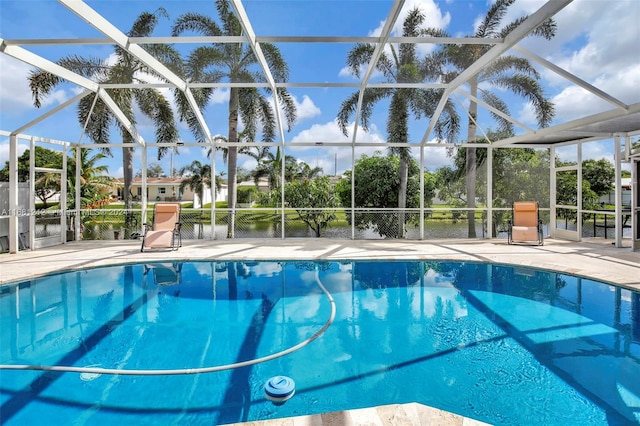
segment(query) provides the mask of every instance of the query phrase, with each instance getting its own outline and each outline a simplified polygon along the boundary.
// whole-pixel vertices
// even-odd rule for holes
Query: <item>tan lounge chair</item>
[[[152,227],[147,224],[143,224],[145,230],[142,241],[141,252],[143,252],[145,248],[149,249],[156,248],[169,248],[176,251],[181,245],[181,230],[180,215],[181,203],[156,203],[154,210]]]
[[[153,276],[155,281],[155,285],[161,287],[177,285],[181,284],[181,275],[182,263],[157,263],[145,265],[144,275],[147,275],[150,271]]]
[[[543,235],[542,222],[539,217],[539,210],[537,202],[514,202],[512,210],[512,221],[509,221],[508,238],[508,244],[523,242],[534,242],[539,245],[543,245]]]

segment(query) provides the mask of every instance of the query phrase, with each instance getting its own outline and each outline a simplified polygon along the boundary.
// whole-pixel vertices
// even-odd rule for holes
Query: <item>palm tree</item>
[[[362,104],[361,125],[367,131],[374,105],[383,99],[390,98],[387,122],[388,141],[395,143],[407,143],[409,136],[409,120],[411,111],[417,119],[423,116],[431,117],[437,105],[440,91],[432,89],[392,88],[367,88],[364,93]],[[414,43],[401,43],[397,46],[389,45],[389,51],[382,52],[375,68],[382,73],[389,83],[419,83],[424,81],[427,76],[420,67],[420,61]],[[398,196],[399,219],[397,237],[404,237],[404,211],[406,205],[408,174],[408,162],[411,155],[410,149],[405,147],[394,147],[389,150],[400,158],[399,171],[398,169],[400,186]],[[452,141],[459,129],[458,118],[452,103],[448,101],[445,109],[434,128],[439,138]],[[358,44],[348,52],[347,64],[350,70],[356,77],[360,77],[360,69],[371,61],[375,48],[374,44]],[[428,35],[421,27],[426,18],[418,7],[408,12],[404,21],[402,37],[418,37]],[[347,126],[350,118],[356,110],[359,94],[356,92],[343,102],[337,117],[338,124],[344,134],[348,136]]]
[[[101,165],[96,164],[107,157],[104,153],[98,152],[90,157],[91,149],[80,149],[80,183],[81,206],[84,207],[107,200],[113,187],[118,184],[118,180],[108,175],[108,166],[103,164]],[[74,206],[75,202],[76,172],[76,164],[75,160],[78,150],[74,150],[74,155],[68,167],[67,181],[69,186],[68,197],[68,206]]]
[[[269,184],[269,189],[274,190],[281,187],[281,175],[282,159],[279,146],[275,155],[268,149],[263,149],[259,150],[258,154],[245,152],[258,160],[258,165],[250,174],[253,178],[256,185],[258,185],[259,179],[267,177]],[[324,170],[320,167],[312,167],[305,162],[297,159],[291,155],[286,155],[284,161],[284,176],[286,182],[291,182],[299,180],[311,180],[321,175]]]
[[[211,188],[211,166],[207,164],[201,164],[198,160],[194,160],[190,165],[182,167],[177,173],[181,176],[187,176],[180,185],[180,190],[181,192],[187,187],[197,194],[201,203],[202,208],[204,205],[204,192],[207,187]],[[219,179],[216,178],[216,192],[220,191],[220,184]]]
[[[538,81],[540,76],[527,59],[509,55],[503,55],[467,81],[471,98],[468,114],[469,118],[468,127],[467,142],[472,143],[476,141],[477,103],[472,100],[480,94],[480,98],[490,105],[508,114],[507,104],[493,92],[479,88],[480,84],[510,91],[527,99],[534,107],[539,126],[544,127],[550,123],[554,115],[554,105],[544,97],[544,92]],[[465,44],[461,45],[446,45],[426,58],[422,67],[430,73],[440,74],[445,83],[450,82],[488,51],[494,45]],[[493,38],[502,39],[525,20],[528,16],[523,16],[500,28],[501,22],[508,10],[515,0],[498,0],[491,7],[472,36],[478,38]],[[466,176],[467,208],[475,209],[476,189],[476,148],[468,147],[466,159]],[[556,25],[551,18],[530,33],[550,40],[555,34]],[[513,123],[490,111],[491,116],[498,122],[498,132],[513,133]],[[468,210],[468,238],[475,238],[475,211]],[[434,35],[449,36],[442,31],[435,29],[427,30]]]
[[[80,150],[80,177],[81,207],[89,207],[108,199],[114,186],[119,184],[118,180],[108,175],[108,165],[97,165],[97,163],[107,157],[105,154],[99,152],[89,158],[90,149],[84,148]],[[68,160],[67,173],[67,205],[70,209],[75,207],[76,169],[76,157],[78,151],[74,149],[72,157]],[[61,187],[61,175],[58,173],[46,173],[36,180],[36,186],[55,187],[58,193]],[[60,167],[57,161],[50,164],[46,164],[45,167],[54,168]]]
[[[190,54],[186,67],[187,73],[192,81],[214,83],[226,79],[232,83],[250,83],[267,81],[263,73],[250,69],[259,63],[249,43],[222,43],[199,47]],[[228,130],[227,140],[231,143],[239,142],[238,123],[240,118],[245,127],[243,132],[248,140],[255,140],[258,129],[258,125],[262,125],[262,140],[269,143],[275,138],[276,120],[272,106],[266,96],[257,88],[244,88],[230,87]],[[177,36],[187,31],[195,32],[207,36],[241,36],[243,32],[240,22],[230,9],[227,0],[216,0],[216,6],[222,27],[205,15],[189,13],[180,16],[176,21],[173,28],[173,35]],[[288,78],[289,70],[277,47],[268,43],[261,43],[261,48],[270,70],[276,82],[285,82]],[[237,190],[236,177],[238,147],[228,146],[228,206],[233,211],[236,206],[236,194]],[[276,97],[282,106],[289,131],[296,120],[296,110],[294,100],[285,88],[277,88],[275,95],[270,89],[265,89],[266,93]],[[234,217],[232,213],[228,225],[228,238],[234,238]],[[208,99],[214,91],[205,89],[198,92],[198,97]],[[179,106],[181,113],[190,110],[183,101]],[[186,121],[193,124],[193,129],[197,132],[197,124],[191,118]]]
[[[78,119],[81,126],[86,126],[84,132],[96,144],[108,144],[111,140],[111,126],[115,124],[125,145],[122,149],[124,181],[123,199],[127,212],[132,208],[131,186],[133,175],[133,148],[129,147],[133,140],[132,136],[115,117],[100,97],[94,104],[94,97],[85,97],[78,104]],[[170,103],[160,91],[151,88],[139,89],[105,89],[134,127],[136,123],[134,112],[135,106],[155,123],[156,143],[172,143],[177,141],[179,135]],[[117,83],[147,83],[145,77],[152,74],[157,78],[162,78],[143,63],[117,45],[115,49],[116,63],[112,65],[109,61],[98,58],[86,58],[74,55],[62,58],[56,63],[74,72],[102,84]],[[45,71],[33,70],[28,78],[36,107],[40,107],[43,98],[50,93],[55,87],[63,82],[62,78]],[[143,37],[151,35],[158,22],[158,15],[167,16],[165,10],[161,8],[153,14],[144,11],[134,22],[127,36],[134,37]],[[173,49],[166,45],[155,44],[145,47],[156,57],[174,61],[173,68],[179,67],[179,57]],[[158,160],[167,152],[167,147],[159,147],[158,152]],[[130,228],[132,224],[132,215],[128,213],[125,228]],[[105,146],[104,152],[110,154],[109,148]]]
[[[285,177],[288,183],[289,182],[304,180],[311,180],[322,175],[323,169],[318,166],[312,168],[309,164],[292,156],[285,156]]]

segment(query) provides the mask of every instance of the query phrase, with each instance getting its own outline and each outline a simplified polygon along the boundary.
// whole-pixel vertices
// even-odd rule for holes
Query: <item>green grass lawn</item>
[[[92,214],[83,217],[84,223],[108,223],[114,226],[124,226],[124,212],[120,213],[114,212],[124,210],[124,203],[111,203],[100,209],[92,211]],[[281,221],[281,212],[273,208],[240,209],[236,214],[236,219],[245,222],[267,222],[276,223]],[[432,209],[443,209],[430,212],[426,210],[425,223],[433,222],[444,223],[450,222],[454,223],[466,219],[466,211],[460,210],[456,211],[454,207],[446,205],[433,205]],[[184,223],[200,223],[211,224],[210,203],[206,204],[204,209],[193,209],[190,202],[182,204],[182,217]],[[347,218],[348,210],[336,209],[336,218],[329,226],[350,226]],[[295,209],[285,209],[284,213],[288,222],[303,222],[299,219]],[[229,214],[225,211],[216,211],[215,216],[217,224],[227,224]],[[147,217],[145,223],[151,223],[155,203],[149,202],[147,206]],[[216,202],[216,208],[227,209],[227,202]],[[482,220],[483,211],[476,211],[475,216],[478,221]],[[54,210],[58,208],[58,203],[48,206],[48,209]],[[141,207],[140,203],[134,203],[134,209],[139,211]]]

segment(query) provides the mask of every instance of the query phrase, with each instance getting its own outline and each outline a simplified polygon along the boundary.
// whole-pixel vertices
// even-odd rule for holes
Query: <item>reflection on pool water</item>
[[[331,303],[316,281],[317,277],[336,301],[337,318],[317,340],[286,356],[251,366],[205,374],[145,376],[41,371],[0,370],[1,423],[9,425],[39,424],[51,418],[62,424],[120,425],[171,424],[218,424],[284,417],[396,403],[418,402],[494,424],[587,425],[636,423],[640,420],[640,293],[573,276],[512,266],[440,261],[258,262],[186,262],[122,265],[58,274],[3,287],[0,294],[1,330],[1,364],[88,366],[119,369],[182,369],[216,366],[262,357],[296,345],[321,329],[330,315]],[[279,407],[265,399],[263,385],[271,376],[287,375],[296,382],[295,397]]]

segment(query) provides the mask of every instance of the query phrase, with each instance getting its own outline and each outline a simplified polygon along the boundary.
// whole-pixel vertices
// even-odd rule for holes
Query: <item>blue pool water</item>
[[[335,302],[336,318],[321,336],[293,353],[259,364],[204,374],[146,376],[94,374],[72,372],[0,370],[0,420],[7,425],[109,425],[220,424],[300,415],[396,403],[417,402],[494,424],[533,425],[620,425],[640,422],[640,294],[580,277],[519,267],[444,261],[364,262],[289,262],[264,261],[258,262],[186,262],[121,265],[52,275],[3,287],[0,291],[1,365],[56,365],[130,370],[185,369],[225,365],[266,356],[301,343],[322,328],[331,316],[331,302],[317,281],[326,288]],[[277,374],[291,377],[297,386],[293,399],[277,407],[264,397],[263,384]]]

